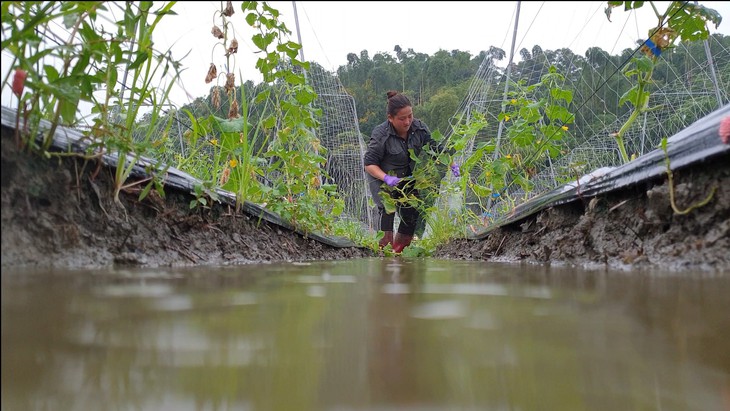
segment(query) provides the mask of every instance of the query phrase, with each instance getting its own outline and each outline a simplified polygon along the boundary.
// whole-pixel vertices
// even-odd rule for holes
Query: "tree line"
[[[367,50],[347,54],[347,64],[339,67],[335,73],[339,81],[356,102],[358,125],[363,138],[366,142],[374,127],[385,120],[386,94],[388,90],[399,90],[411,99],[416,117],[421,119],[434,131],[447,135],[450,130],[449,120],[458,110],[482,64],[493,64],[494,75],[491,100],[500,101],[503,97],[506,67],[499,67],[508,54],[503,50],[494,46],[475,55],[461,50],[440,50],[431,55],[395,45],[393,53],[379,52],[371,56]],[[546,51],[536,44],[532,49],[522,48],[519,52],[519,61],[511,65],[511,80],[527,85],[536,84],[551,66],[566,77],[566,82],[574,87],[575,99],[572,104],[576,115],[576,127],[594,129],[618,119],[629,111],[628,107],[619,105],[620,97],[632,86],[619,69],[636,53],[636,49],[626,49],[614,56],[599,47],[589,48],[584,55],[578,55],[568,48]],[[697,93],[690,104],[703,106],[709,110],[718,104],[707,76],[698,76],[696,67],[707,68],[707,55],[703,42],[693,42],[665,51],[654,73],[654,89],[661,89],[668,85]],[[713,56],[721,94],[725,100],[730,93],[730,37],[717,33],[708,42],[709,54]],[[224,101],[214,110],[212,88],[211,93],[181,107],[197,117],[208,115],[225,116],[229,109],[229,102]],[[251,98],[271,86],[264,83],[255,84],[251,81],[247,81],[236,90],[239,98]],[[249,122],[256,123],[264,101],[249,104]],[[675,109],[697,111],[688,104]],[[186,128],[184,118],[180,127]]]

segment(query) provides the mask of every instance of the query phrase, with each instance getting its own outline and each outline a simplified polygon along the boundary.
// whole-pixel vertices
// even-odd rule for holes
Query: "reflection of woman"
[[[395,91],[388,91],[387,120],[374,128],[364,159],[365,170],[369,175],[369,185],[372,196],[380,215],[380,229],[385,233],[378,246],[382,248],[392,243],[394,253],[399,253],[411,243],[419,218],[419,211],[408,203],[397,202],[397,209],[400,219],[397,235],[393,238],[393,230],[395,213],[386,213],[381,194],[383,187],[382,182],[395,189],[390,190],[391,195],[395,200],[408,196],[418,197],[418,193],[413,186],[413,180],[401,181],[404,177],[411,176],[415,165],[410,156],[410,149],[417,157],[426,145],[430,145],[432,149],[442,151],[442,147],[436,145],[426,124],[414,117],[411,102],[406,96]],[[459,167],[453,163],[450,168],[455,176],[459,177]]]
[[[423,397],[419,391],[419,374],[421,362],[417,361],[424,345],[418,343],[413,331],[413,324],[409,324],[410,313],[414,303],[413,299],[418,290],[415,289],[419,280],[414,274],[413,264],[401,262],[408,261],[395,258],[385,258],[381,260],[382,266],[378,284],[382,289],[374,295],[368,307],[371,311],[369,316],[372,320],[368,352],[373,353],[368,358],[369,382],[372,392],[392,404],[410,403],[417,400],[424,401]]]

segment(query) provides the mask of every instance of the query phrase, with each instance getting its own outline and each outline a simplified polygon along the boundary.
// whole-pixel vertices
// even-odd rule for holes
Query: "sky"
[[[457,49],[475,55],[494,46],[509,52],[512,43],[517,3],[520,7],[515,40],[515,55],[522,48],[532,49],[535,44],[550,50],[566,47],[582,55],[588,47],[598,46],[615,55],[627,48],[633,48],[637,40],[646,38],[646,33],[658,23],[649,3],[637,11],[627,12],[620,8],[613,10],[611,23],[604,13],[606,1],[540,2],[488,2],[454,1],[447,2],[371,1],[273,1],[268,3],[280,11],[282,20],[291,31],[291,40],[302,44],[304,59],[315,62],[332,71],[347,63],[347,54],[367,50],[371,59],[377,52],[386,52],[395,56],[394,48],[397,44],[404,50],[411,48],[416,52],[432,54],[441,49],[449,51]],[[191,97],[206,95],[211,85],[203,82],[211,61],[217,64],[219,73],[226,68],[221,46],[213,50],[216,40],[210,33],[213,24],[221,22],[214,14],[221,2],[179,2],[178,16],[170,19],[160,28],[166,45],[176,42],[173,50],[190,51],[188,58],[192,63],[181,81],[190,96],[181,90],[174,95],[184,104]],[[236,13],[231,18],[239,46],[235,70],[246,78],[258,82],[261,78],[255,67],[256,56],[251,38],[252,33],[244,21],[239,2],[234,2]],[[717,30],[711,26],[710,31],[730,35],[730,2],[700,2],[726,17]],[[659,11],[663,12],[669,2],[657,2]]]
[[[289,39],[303,45],[304,60],[315,62],[332,71],[347,63],[347,54],[367,50],[371,59],[376,53],[385,52],[395,56],[394,48],[397,44],[403,49],[431,55],[439,50],[461,50],[475,55],[491,46],[499,47],[509,54],[513,36],[517,4],[520,8],[515,39],[515,55],[523,48],[531,49],[535,44],[550,50],[566,47],[582,55],[588,47],[597,46],[615,55],[627,48],[633,48],[637,40],[643,40],[650,29],[656,26],[657,20],[649,4],[635,11],[627,12],[620,8],[614,9],[610,23],[604,12],[606,1],[540,2],[477,2],[465,1],[433,2],[299,1],[271,1],[270,5],[280,11],[282,20],[292,33]],[[212,25],[220,25],[220,1],[189,1],[177,3],[174,9],[178,15],[165,17],[154,32],[155,47],[160,51],[171,50],[173,57],[181,60],[185,69],[171,96],[172,102],[179,106],[206,95],[213,83],[206,84],[204,80],[211,63],[216,64],[219,73],[226,71],[223,48],[211,33]],[[233,69],[245,79],[258,82],[262,79],[255,66],[257,57],[251,38],[254,32],[245,22],[240,1],[233,1],[235,13],[231,18],[230,33],[240,42]],[[719,12],[725,18],[718,28],[710,27],[710,32],[730,35],[730,2],[710,1],[699,3]],[[664,11],[668,2],[656,2],[660,11]],[[6,105],[6,90],[3,88],[3,104]]]

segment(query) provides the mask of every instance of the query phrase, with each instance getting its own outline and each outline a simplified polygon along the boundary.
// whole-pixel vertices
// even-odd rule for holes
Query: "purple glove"
[[[387,175],[385,175],[383,181],[389,186],[393,187],[397,185],[400,181],[401,179],[395,176]]]
[[[460,177],[460,169],[458,164],[455,163],[450,166],[451,170],[454,177]]]

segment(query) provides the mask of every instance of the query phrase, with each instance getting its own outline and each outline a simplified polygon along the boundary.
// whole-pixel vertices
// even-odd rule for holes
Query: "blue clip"
[[[657,58],[661,55],[661,49],[656,45],[649,39],[645,40],[645,44]]]

